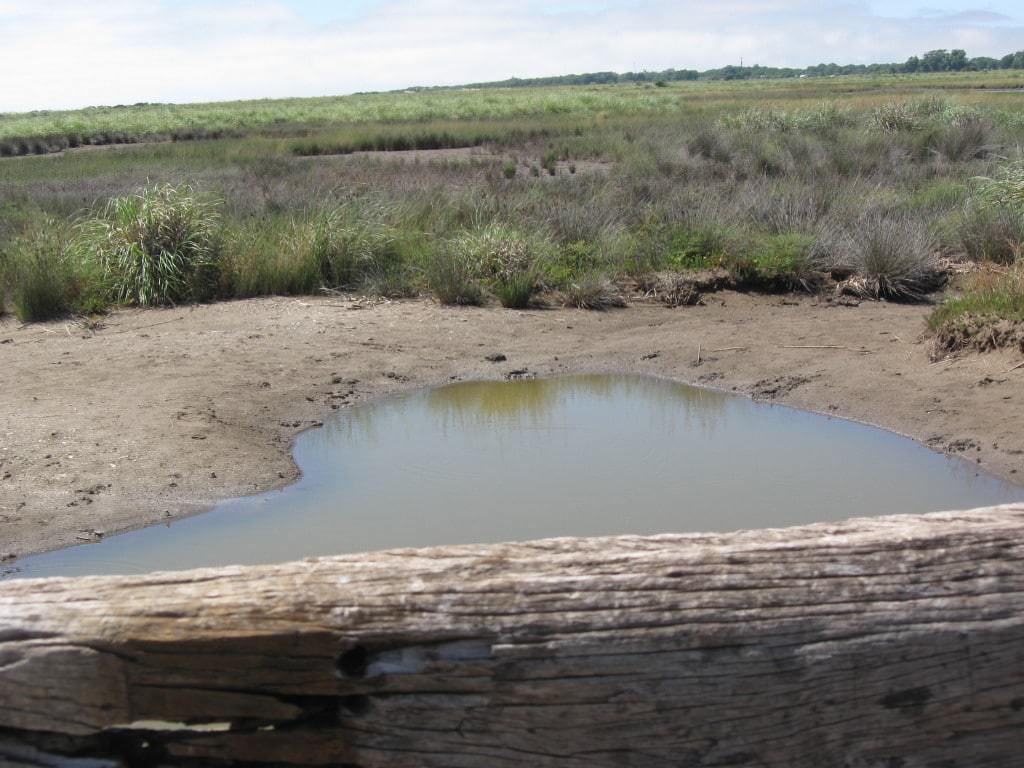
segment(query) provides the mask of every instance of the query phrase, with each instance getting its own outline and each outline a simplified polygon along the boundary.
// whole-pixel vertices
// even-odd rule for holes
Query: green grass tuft
[[[77,224],[71,248],[79,260],[98,265],[112,300],[117,303],[153,306],[209,299],[215,294],[219,275],[218,223],[219,217],[217,202],[199,194],[190,186],[163,185],[147,188],[137,194],[112,198],[100,213],[83,217]]]

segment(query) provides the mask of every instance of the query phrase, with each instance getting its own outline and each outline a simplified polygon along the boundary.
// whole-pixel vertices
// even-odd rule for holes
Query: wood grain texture
[[[232,567],[170,574],[10,582],[0,586],[0,765],[106,766],[259,763],[376,767],[607,766],[764,766],[794,768],[944,768],[1022,765],[1024,752],[1024,504],[997,508],[732,534],[552,540],[519,544],[403,550],[261,567]]]

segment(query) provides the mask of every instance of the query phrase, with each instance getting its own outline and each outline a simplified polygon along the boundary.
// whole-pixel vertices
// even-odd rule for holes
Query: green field
[[[151,304],[333,289],[400,295],[430,291],[444,300],[477,302],[494,297],[511,306],[542,300],[597,306],[614,305],[622,293],[645,293],[676,301],[692,272],[718,271],[743,290],[841,290],[861,297],[917,300],[934,293],[947,277],[940,258],[971,260],[1014,272],[1024,240],[1024,204],[992,199],[982,178],[1001,179],[1024,160],[1024,91],[1024,71],[755,81],[433,91],[222,104],[146,105],[0,116],[0,259],[7,306],[25,319],[99,310],[114,303]]]
[[[59,147],[61,140],[71,140],[78,144],[130,143],[153,138],[180,138],[257,133],[277,134],[307,131],[342,124],[498,119],[527,116],[566,115],[599,117],[658,114],[709,114],[766,99],[786,109],[813,100],[837,98],[852,99],[864,105],[899,94],[1024,87],[1024,71],[1012,70],[989,73],[944,73],[913,75],[886,75],[802,80],[677,82],[664,89],[645,84],[467,90],[451,89],[298,99],[244,101],[207,104],[148,104],[0,115],[0,152],[27,154],[45,150],[48,141]],[[986,95],[969,100],[992,100]]]

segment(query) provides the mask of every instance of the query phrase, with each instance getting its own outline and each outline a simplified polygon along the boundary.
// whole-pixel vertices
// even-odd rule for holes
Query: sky
[[[882,3],[863,0],[714,0],[551,0],[176,0],[0,0],[0,112],[144,102],[188,102],[273,97],[331,95],[353,92],[607,70],[705,69],[738,63],[801,67],[822,62],[859,63],[899,61],[934,48],[964,48],[970,56],[999,55],[1024,48],[1024,4],[1018,0],[891,0]]]

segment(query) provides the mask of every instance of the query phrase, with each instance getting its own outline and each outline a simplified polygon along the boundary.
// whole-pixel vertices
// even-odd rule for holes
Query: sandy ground
[[[854,307],[833,306],[808,297],[761,297],[724,293],[708,297],[706,306],[672,309],[642,305],[606,313],[559,309],[511,311],[494,308],[443,308],[423,299],[363,307],[350,299],[273,298],[176,309],[117,312],[95,333],[73,322],[21,327],[10,318],[0,320],[0,557],[10,557],[78,543],[202,510],[221,499],[284,485],[298,476],[289,451],[294,436],[336,410],[392,392],[463,379],[500,378],[523,368],[542,376],[577,371],[628,371],[655,374],[878,425],[913,437],[937,449],[960,453],[1009,480],[1024,481],[1024,368],[1009,370],[1019,359],[991,353],[931,365],[921,338],[927,307],[867,303]],[[502,353],[508,360],[492,364],[485,357]]]

